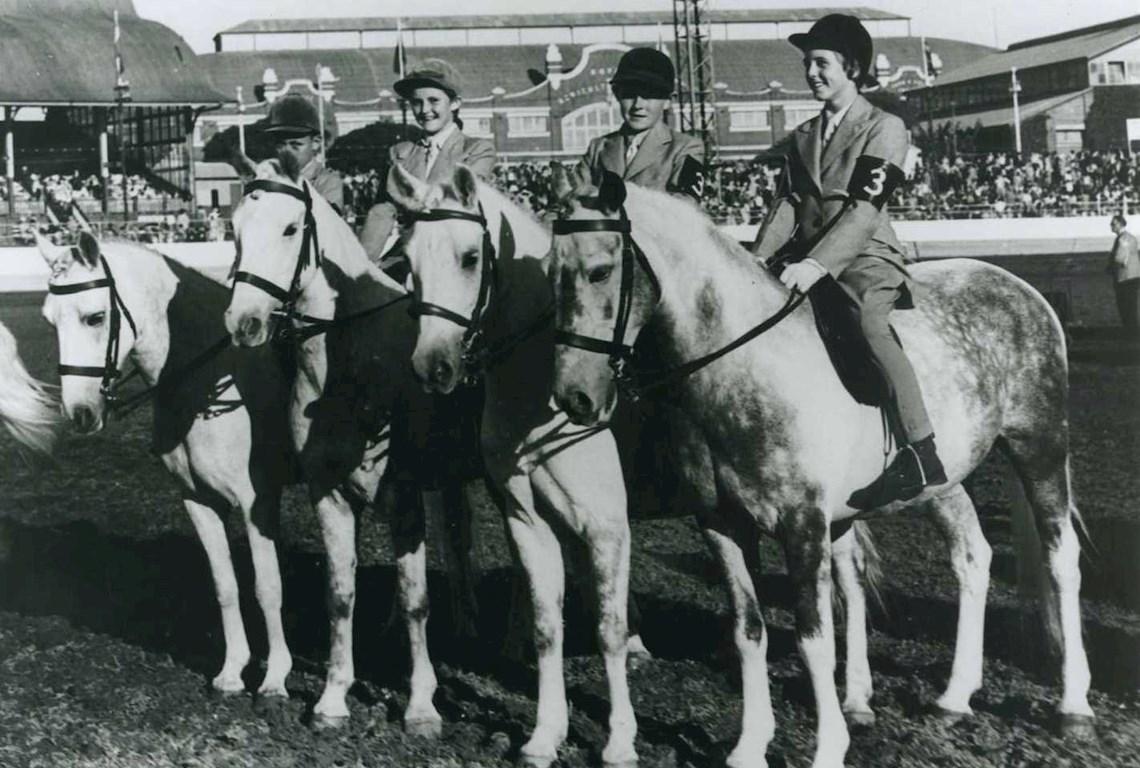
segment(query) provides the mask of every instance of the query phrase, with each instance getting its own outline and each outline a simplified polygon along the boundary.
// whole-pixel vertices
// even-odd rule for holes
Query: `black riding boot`
[[[926,487],[945,483],[947,478],[935,446],[933,433],[927,437],[900,448],[893,460],[879,477],[869,485],[852,493],[847,502],[848,506],[860,510],[868,510],[878,508],[896,501],[906,501],[918,496]]]

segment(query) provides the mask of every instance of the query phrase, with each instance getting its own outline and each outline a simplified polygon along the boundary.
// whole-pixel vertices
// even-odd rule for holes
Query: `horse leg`
[[[841,768],[849,742],[849,736],[840,706],[834,679],[836,657],[831,598],[831,546],[828,522],[820,511],[807,510],[781,521],[784,531],[782,539],[789,573],[794,589],[797,642],[811,679],[818,715],[816,752],[812,768]]]
[[[591,571],[585,581],[590,583],[596,596],[598,638],[604,659],[611,705],[609,720],[610,735],[602,756],[605,766],[631,766],[637,763],[635,740],[637,729],[627,678],[627,604],[629,573],[630,541],[625,489],[617,454],[612,445],[595,439],[566,449],[535,470],[531,479],[542,498],[585,542]]]
[[[224,524],[217,510],[185,494],[182,500],[207,556],[221,613],[226,648],[225,659],[222,669],[212,680],[212,688],[223,693],[238,693],[245,690],[241,675],[251,656],[240,610],[238,587]]]
[[[453,481],[442,488],[443,526],[444,530],[443,547],[447,561],[451,609],[455,631],[458,637],[472,639],[477,637],[477,626],[478,606],[476,596],[474,571],[472,562],[474,505],[470,502],[474,484]]]
[[[954,659],[950,679],[946,688],[936,705],[951,718],[971,714],[970,697],[982,685],[984,621],[992,551],[982,532],[974,505],[963,487],[956,485],[927,503],[949,547],[952,565],[959,588],[959,608]]]
[[[832,558],[846,610],[845,634],[846,638],[845,695],[842,708],[849,722],[856,725],[870,726],[875,723],[875,715],[869,703],[874,691],[868,657],[865,588],[865,556],[854,527],[853,526],[832,544]]]
[[[330,650],[324,690],[313,711],[313,723],[316,728],[339,727],[347,722],[349,715],[346,699],[347,691],[354,681],[354,668],[352,634],[355,593],[356,552],[355,547],[355,517],[349,502],[340,491],[334,490],[317,501],[316,507],[327,558],[327,608],[329,612]]]
[[[1010,457],[1022,481],[1035,517],[1035,528],[1044,552],[1044,609],[1047,616],[1046,627],[1055,635],[1050,641],[1062,651],[1063,695],[1058,707],[1063,735],[1084,739],[1092,737],[1094,715],[1087,698],[1091,678],[1082,638],[1079,594],[1081,579],[1079,567],[1080,548],[1073,521],[1080,517],[1072,498],[1068,458],[1039,450],[1035,444],[1010,438],[1008,442]]]
[[[568,714],[563,673],[563,638],[562,609],[564,593],[564,569],[560,545],[549,523],[540,516],[536,510],[530,479],[526,474],[515,474],[506,482],[508,527],[522,566],[527,575],[532,597],[538,673],[538,702],[535,728],[529,740],[521,749],[521,759],[528,766],[546,768],[556,760],[558,748],[565,739],[568,731]]]
[[[412,666],[409,701],[404,714],[404,726],[407,733],[436,739],[442,732],[442,718],[434,706],[433,699],[437,686],[437,678],[428,652],[427,631],[429,608],[427,581],[424,507],[420,490],[415,484],[406,480],[398,480],[391,483],[390,526],[397,562],[399,598],[408,635]]]
[[[288,697],[285,682],[292,668],[292,658],[286,642],[281,615],[283,593],[278,556],[274,540],[268,536],[263,528],[269,521],[259,520],[253,509],[256,505],[259,512],[270,503],[256,501],[252,503],[242,503],[242,509],[254,568],[257,599],[263,614],[267,633],[268,653],[266,674],[258,690],[258,695],[264,697]],[[279,495],[272,503],[271,514],[275,516],[279,513]]]
[[[757,534],[733,537],[702,521],[702,528],[706,541],[720,564],[728,587],[734,614],[734,640],[740,657],[743,698],[742,728],[739,740],[725,763],[730,768],[766,768],[766,750],[775,732],[775,721],[771,700],[766,656],[768,639],[765,622],[759,605],[755,577],[759,576],[748,565],[758,557],[759,539]]]

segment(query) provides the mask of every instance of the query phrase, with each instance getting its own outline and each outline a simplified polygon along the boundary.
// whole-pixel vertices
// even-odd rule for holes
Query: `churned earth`
[[[208,690],[224,651],[220,623],[205,558],[170,482],[149,449],[149,414],[144,409],[96,436],[65,438],[53,462],[27,462],[0,436],[0,766],[410,766],[467,768],[512,766],[534,718],[535,669],[505,653],[513,577],[501,522],[489,503],[477,513],[478,641],[455,642],[442,559],[434,551],[430,563],[433,612],[429,629],[440,682],[436,700],[446,724],[437,742],[404,735],[400,720],[407,694],[407,650],[400,624],[390,622],[395,576],[384,515],[370,510],[362,517],[355,639],[358,682],[350,692],[351,724],[337,732],[319,732],[308,727],[308,713],[321,690],[327,645],[321,550],[316,522],[299,488],[287,493],[281,532],[287,638],[296,659],[287,702],[265,707],[250,694],[223,699]],[[878,723],[853,732],[848,766],[1140,766],[1140,350],[1109,331],[1075,331],[1071,351],[1073,483],[1087,526],[1082,601],[1098,725],[1097,741],[1073,744],[1055,736],[1058,672],[1048,657],[1035,610],[1019,601],[1001,459],[994,456],[969,484],[995,552],[986,631],[985,687],[973,699],[975,716],[948,724],[929,709],[949,675],[956,618],[956,588],[943,545],[927,521],[901,517],[872,524],[885,563],[881,605],[873,608],[870,646]],[[656,657],[630,672],[642,766],[721,766],[739,733],[740,689],[728,605],[715,567],[690,519],[645,519],[633,522],[632,588],[643,613],[644,638]],[[772,767],[809,765],[814,744],[814,706],[809,681],[795,649],[789,588],[776,547],[767,542],[764,598],[771,631],[769,659],[778,730],[767,755]],[[607,710],[605,679],[581,596],[572,585],[566,603],[567,674],[572,726],[560,763],[573,768],[600,764]],[[55,362],[54,340],[37,316],[39,297],[5,298],[0,317],[14,331],[33,372],[50,380]],[[229,520],[247,627],[255,657],[245,677],[251,692],[262,674],[265,644],[239,519]]]

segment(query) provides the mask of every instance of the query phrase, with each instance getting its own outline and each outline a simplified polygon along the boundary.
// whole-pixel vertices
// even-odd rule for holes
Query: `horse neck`
[[[546,274],[551,238],[549,230],[522,208],[498,192],[491,192],[489,187],[480,183],[480,196],[492,241],[498,250],[496,257],[498,274],[496,283],[497,295],[493,296],[489,322],[494,335],[510,335],[526,329],[550,306],[552,298]],[[504,241],[504,233],[509,226],[509,239]]]
[[[348,226],[322,197],[315,196],[313,206],[321,252],[320,269],[298,298],[297,308],[301,313],[316,317],[330,318],[364,310],[391,300],[404,293],[403,289],[369,261],[363,248]]]
[[[630,188],[626,206],[632,225],[632,235],[660,280],[662,295],[657,310],[649,324],[653,333],[660,334],[659,345],[669,364],[681,364],[718,350],[777,313],[788,300],[788,292],[739,245],[714,230],[715,226],[695,209],[666,195]],[[801,308],[743,347],[729,354],[738,360],[763,354],[765,365],[747,367],[749,377],[762,376],[777,380],[784,378],[786,363],[801,357],[807,345],[821,345],[805,309]]]
[[[165,372],[179,369],[213,342],[226,336],[223,319],[229,293],[224,287],[205,275],[142,246],[123,243],[106,244],[103,254],[116,282],[116,287],[139,332],[132,351],[132,358],[146,381],[154,385]]]

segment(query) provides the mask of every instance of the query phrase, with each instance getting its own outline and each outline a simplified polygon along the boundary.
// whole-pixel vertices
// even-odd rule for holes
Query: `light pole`
[[[1017,77],[1017,67],[1011,67],[1011,84],[1010,91],[1012,95],[1015,148],[1016,154],[1020,157],[1022,153],[1022,141],[1020,119],[1019,96],[1021,89],[1020,83]]]
[[[495,105],[496,99],[503,97],[507,92],[502,86],[494,86],[491,91],[491,123],[493,143],[496,154],[498,153],[498,145],[499,123],[498,116],[495,110]]]
[[[244,118],[245,106],[243,100],[243,89],[240,85],[236,87],[236,97],[238,104],[237,111],[238,109],[239,149],[243,158],[246,154],[246,146],[244,126]]]

